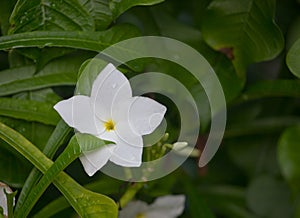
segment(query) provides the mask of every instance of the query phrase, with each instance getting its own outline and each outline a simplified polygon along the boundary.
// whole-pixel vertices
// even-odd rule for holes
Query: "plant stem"
[[[143,187],[144,183],[145,182],[138,182],[140,183],[136,183],[130,186],[123,195],[120,199],[119,203],[121,208],[124,208],[135,196],[138,191]]]

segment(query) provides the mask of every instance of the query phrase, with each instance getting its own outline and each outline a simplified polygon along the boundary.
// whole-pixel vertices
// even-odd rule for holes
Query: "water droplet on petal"
[[[176,54],[173,56],[175,60],[176,60],[180,59],[179,55]]]
[[[113,89],[117,87],[117,84],[112,84],[112,87]]]

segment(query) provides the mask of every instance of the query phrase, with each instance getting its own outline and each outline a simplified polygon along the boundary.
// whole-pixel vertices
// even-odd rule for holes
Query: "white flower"
[[[0,207],[4,208],[3,209],[3,213],[5,217],[6,216],[8,215],[7,202],[7,198],[5,193],[4,190],[6,190],[6,193],[12,193],[12,191],[9,186],[8,186],[5,184],[0,182]]]
[[[135,201],[129,202],[127,206],[122,209],[119,213],[119,218],[175,218],[182,214],[182,213],[184,209],[185,200],[185,196],[183,195],[168,195],[170,196],[165,196],[157,198],[154,202],[150,205],[142,201]]]
[[[86,133],[94,135],[101,139],[113,142],[116,144],[109,144],[97,150],[87,153],[80,157],[82,163],[87,174],[91,176],[102,167],[110,160],[116,164],[127,167],[137,167],[141,165],[142,161],[143,142],[142,135],[150,134],[156,129],[161,122],[166,111],[166,107],[149,98],[143,97],[132,97],[132,92],[130,84],[126,77],[111,64],[108,64],[97,77],[93,84],[90,97],[81,95],[76,95],[69,99],[58,102],[54,107],[67,124],[82,133]]]

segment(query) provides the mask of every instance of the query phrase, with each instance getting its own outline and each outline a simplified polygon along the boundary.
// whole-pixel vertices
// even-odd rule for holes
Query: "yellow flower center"
[[[143,213],[139,213],[134,217],[137,218],[146,218],[146,217]]]
[[[115,129],[115,124],[112,120],[108,120],[108,121],[104,123],[105,130],[107,131],[111,131]]]

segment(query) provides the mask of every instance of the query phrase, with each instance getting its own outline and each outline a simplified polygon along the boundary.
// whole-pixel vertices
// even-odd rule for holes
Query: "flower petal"
[[[124,142],[131,145],[139,145],[143,144],[142,138],[141,135],[137,134],[132,127],[129,122],[129,112],[131,105],[135,99],[136,98],[129,98],[119,102],[117,107],[114,103],[112,110],[112,116],[116,124],[115,125],[115,131],[119,138]]]
[[[110,161],[111,161],[118,165],[126,167],[138,167],[141,165],[142,161],[143,143],[141,135],[140,137],[140,144],[138,145],[132,145],[125,142],[120,138],[116,145],[117,145],[113,152],[112,156],[110,157]]]
[[[111,111],[114,99],[126,99],[131,97],[132,93],[131,88],[129,82],[126,77],[111,64],[108,64],[101,72],[96,79],[93,85],[91,94],[91,98],[96,115],[102,120],[105,121],[111,119]]]
[[[87,174],[90,176],[94,175],[95,173],[105,165],[111,156],[116,146],[117,145],[111,144],[109,144],[96,150],[85,153],[84,154],[84,155],[80,157],[80,160]]]
[[[170,195],[168,196],[160,197],[156,199],[154,203],[149,206],[145,216],[148,218],[153,218],[160,217],[169,218],[173,218],[177,217],[183,213],[185,201],[185,197],[184,195],[180,195],[174,196]]]
[[[135,97],[135,99],[131,105],[130,109],[129,110],[129,121],[132,127],[132,128],[137,134],[142,135],[150,134],[151,133],[158,127],[162,120],[166,111],[167,110],[165,106],[149,98],[145,97]]]
[[[142,135],[137,135],[136,132],[133,131],[132,128],[128,122],[124,121],[119,121],[116,125],[115,129],[116,129],[115,131],[117,135],[121,140],[123,142],[130,145],[135,145],[140,146],[138,145],[143,145],[143,140],[141,136]]]
[[[98,119],[95,116],[90,103],[90,97],[78,95],[73,97],[59,102],[54,106],[54,108],[60,115],[67,124],[72,127],[77,129],[78,131],[82,133],[86,133],[90,134],[97,135],[104,131],[104,126],[102,122]]]
[[[5,184],[0,182],[0,207],[4,208],[3,209],[3,213],[6,217],[8,215],[7,202],[6,193],[5,195],[4,189],[5,189],[7,193],[12,193],[12,191],[9,186],[8,186]]]
[[[129,202],[120,212],[119,210],[119,218],[133,218],[137,216],[139,214],[143,214],[146,210],[148,206],[147,203],[146,203],[142,201],[131,201],[133,202]]]

